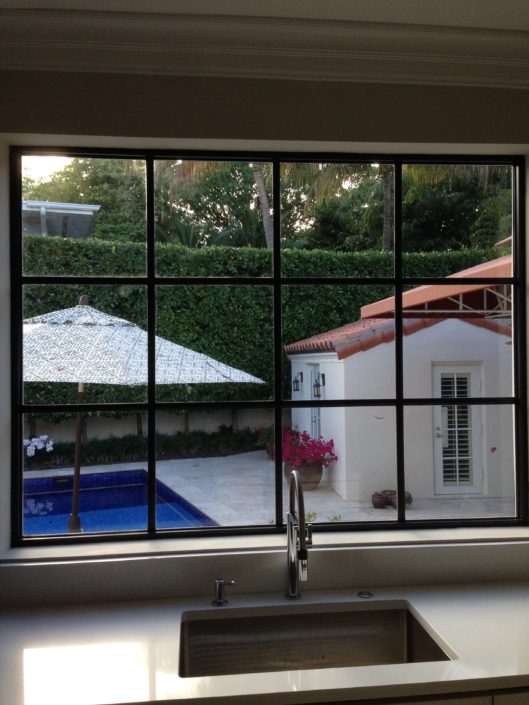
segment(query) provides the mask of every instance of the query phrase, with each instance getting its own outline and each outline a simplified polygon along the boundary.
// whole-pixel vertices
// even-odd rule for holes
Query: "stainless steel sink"
[[[180,677],[191,677],[305,669],[312,669],[449,660],[447,655],[403,602],[372,603],[366,604],[312,605],[254,609],[230,609],[223,612],[206,611],[185,613],[182,618],[180,649]]]

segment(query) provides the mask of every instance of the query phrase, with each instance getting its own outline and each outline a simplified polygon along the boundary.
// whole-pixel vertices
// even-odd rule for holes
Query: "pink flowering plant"
[[[303,463],[309,463],[320,462],[325,468],[338,459],[334,452],[334,440],[325,441],[322,437],[317,438],[313,437],[306,431],[300,432],[289,427],[284,433],[283,438],[283,461],[288,463],[293,467],[297,467]]]

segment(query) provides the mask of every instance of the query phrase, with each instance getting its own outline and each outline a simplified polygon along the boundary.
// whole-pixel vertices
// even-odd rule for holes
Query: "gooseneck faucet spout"
[[[304,497],[301,479],[297,470],[293,470],[289,477],[289,509],[287,516],[287,598],[296,599],[300,598],[299,582],[308,580],[308,554],[307,547],[312,545],[312,526],[305,524]]]

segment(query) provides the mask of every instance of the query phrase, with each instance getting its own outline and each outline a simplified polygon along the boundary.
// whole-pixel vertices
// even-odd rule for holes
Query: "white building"
[[[396,487],[396,407],[382,402],[396,396],[394,298],[389,298],[363,307],[358,321],[289,345],[286,349],[292,364],[292,375],[294,400],[314,400],[314,407],[292,409],[292,426],[325,439],[333,438],[338,460],[329,470],[328,481],[344,499],[368,501],[373,492]],[[479,284],[423,285],[403,294],[402,348],[404,400],[452,397],[499,397],[512,395],[512,360],[510,299],[508,287]],[[429,404],[404,408],[404,451],[406,488],[415,498],[458,497],[514,497],[512,416],[500,405],[482,405],[478,404]],[[510,276],[511,257],[507,256],[457,273],[458,277]],[[317,407],[314,385],[318,380],[322,400],[381,400],[380,405]]]
[[[29,235],[52,236],[78,238],[89,237],[93,228],[96,215],[100,209],[100,205],[27,200],[22,200],[22,221],[23,233]]]

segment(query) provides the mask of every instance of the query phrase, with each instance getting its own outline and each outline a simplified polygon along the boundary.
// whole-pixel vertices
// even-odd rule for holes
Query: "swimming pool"
[[[88,473],[80,477],[79,514],[84,532],[97,532],[143,530],[147,529],[147,497],[148,493],[147,472],[143,469],[102,473]],[[68,519],[71,511],[72,493],[72,475],[24,479],[24,509],[23,532],[25,536],[67,533]],[[163,483],[156,479],[156,525],[158,529],[173,528],[189,528],[218,525],[213,520]]]

